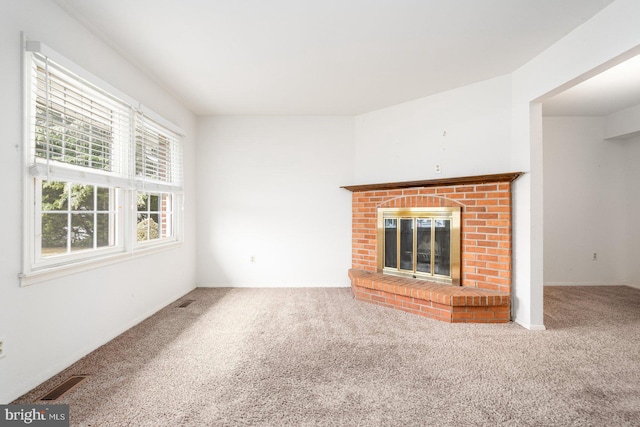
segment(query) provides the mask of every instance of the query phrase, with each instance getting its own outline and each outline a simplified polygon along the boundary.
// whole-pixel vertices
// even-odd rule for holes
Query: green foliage
[[[94,214],[95,209],[94,193],[97,187],[90,185],[72,185],[68,183],[56,181],[47,181],[42,183],[42,248],[50,253],[65,252],[69,241],[73,249],[80,249],[93,247],[94,239]],[[98,205],[109,205],[109,192],[98,188]],[[100,229],[107,228],[106,240],[108,235],[109,220],[108,215],[98,215],[98,225]],[[105,234],[103,229],[101,235]],[[102,240],[106,239],[103,235]]]
[[[159,227],[157,223],[153,218],[146,218],[139,222],[138,221],[137,230],[137,241],[143,241],[150,240],[159,238]]]
[[[147,209],[147,204],[148,196],[147,194],[138,192],[137,195],[137,206],[139,211],[146,211]]]
[[[112,166],[112,149],[113,137],[111,129],[92,122],[91,117],[77,117],[70,113],[63,113],[53,108],[45,108],[44,100],[39,98],[36,108],[36,121],[35,128],[36,156],[75,165],[96,169],[110,171]],[[47,113],[49,126],[47,128]]]

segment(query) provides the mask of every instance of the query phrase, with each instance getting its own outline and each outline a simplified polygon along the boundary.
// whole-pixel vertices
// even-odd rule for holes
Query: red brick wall
[[[505,183],[413,188],[407,189],[353,192],[352,199],[352,268],[375,272],[377,268],[377,207],[442,207],[461,206],[461,286],[506,292],[511,292],[511,273],[512,269],[511,254],[511,199],[510,182]]]

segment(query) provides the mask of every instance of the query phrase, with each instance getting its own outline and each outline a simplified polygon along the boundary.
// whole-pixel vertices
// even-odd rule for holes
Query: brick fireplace
[[[356,299],[448,322],[498,323],[510,321],[512,254],[511,184],[521,173],[499,174],[432,180],[349,186],[342,187],[352,192],[352,267],[349,272],[353,294]],[[384,274],[378,268],[378,236],[377,229],[379,208],[419,208],[460,207],[460,286]]]

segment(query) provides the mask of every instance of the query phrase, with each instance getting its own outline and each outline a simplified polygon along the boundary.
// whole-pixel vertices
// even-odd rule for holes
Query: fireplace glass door
[[[417,247],[416,270],[425,273],[431,273],[431,249],[432,245],[431,238],[432,234],[431,230],[433,219],[425,218],[416,218],[417,232]]]
[[[393,209],[388,208],[379,210],[378,241],[378,270],[384,273],[432,280],[455,284],[459,284],[460,246],[460,213],[459,208],[437,208],[429,209],[415,208]]]
[[[414,228],[412,220],[403,218],[400,222],[401,223],[400,234],[400,269],[405,270],[413,270],[414,250],[413,251],[414,244],[414,234],[413,232]]]

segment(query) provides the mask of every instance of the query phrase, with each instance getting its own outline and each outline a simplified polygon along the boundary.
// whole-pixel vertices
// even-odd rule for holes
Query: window
[[[175,208],[182,197],[182,168],[181,131],[134,101],[68,61],[39,42],[27,42],[25,56],[26,107],[25,116],[26,138],[25,161],[25,248],[22,279],[23,285],[44,272],[69,270],[78,265],[86,266],[132,252],[164,247],[178,241],[179,219]]]
[[[173,236],[173,210],[172,195],[169,193],[160,193],[156,194],[150,193],[138,193],[137,204],[137,242],[145,242],[170,238]]]
[[[378,213],[378,271],[388,274],[418,278],[454,284],[459,284],[460,271],[460,208],[379,208]]]
[[[38,193],[41,197],[40,203],[36,204],[36,218],[42,218],[35,225],[40,227],[35,234],[42,237],[35,243],[41,245],[36,252],[44,259],[94,249],[115,247],[117,243],[116,235],[117,229],[116,190],[112,188],[58,181],[48,181],[38,180]]]
[[[135,172],[136,176],[143,180],[152,181],[163,183],[170,183],[175,182],[179,173],[176,167],[180,164],[178,142],[175,135],[172,135],[160,125],[142,115],[138,115],[136,130],[136,149]]]
[[[135,160],[134,171],[137,191],[136,200],[137,214],[136,239],[139,244],[156,243],[174,238],[175,206],[175,189],[181,182],[181,171],[182,159],[178,136],[164,128],[161,124],[142,114],[136,114],[135,149]]]

